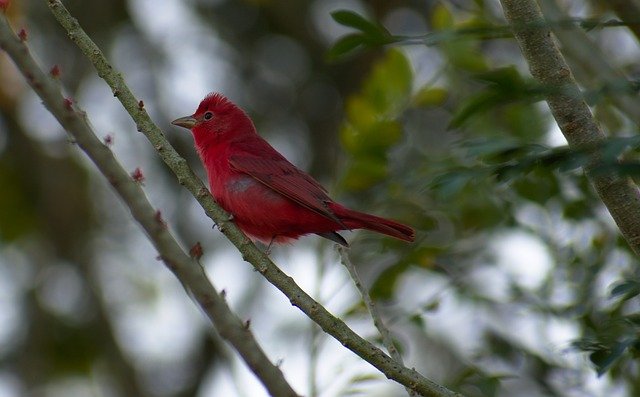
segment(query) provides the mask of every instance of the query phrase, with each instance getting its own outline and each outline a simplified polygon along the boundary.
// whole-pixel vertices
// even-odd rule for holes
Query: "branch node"
[[[71,112],[73,112],[73,99],[69,98],[64,98],[63,104],[65,109]]]
[[[166,228],[167,226],[166,222],[165,221],[162,217],[161,211],[159,210],[157,210],[155,214],[155,219],[158,224],[163,228]]]
[[[203,255],[203,249],[201,243],[198,241],[191,247],[189,252],[191,257],[197,260],[201,260],[200,259]]]
[[[203,198],[209,195],[210,194],[208,190],[208,189],[205,188],[207,187],[203,187],[198,190],[197,195],[198,198]]]
[[[60,70],[59,66],[56,64],[51,68],[50,73],[51,77],[55,79],[57,79],[59,78],[61,73]]]
[[[145,177],[140,167],[137,167],[131,174],[133,181],[141,185],[145,184],[144,183]]]

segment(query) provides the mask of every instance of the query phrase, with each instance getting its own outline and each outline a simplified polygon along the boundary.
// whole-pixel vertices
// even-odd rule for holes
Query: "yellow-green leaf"
[[[446,100],[448,96],[448,90],[444,88],[440,87],[425,87],[421,89],[414,95],[413,102],[414,105],[420,107],[424,107],[441,106]]]
[[[354,191],[360,191],[369,188],[382,180],[387,176],[388,172],[386,161],[383,159],[366,157],[368,158],[356,158],[348,169],[343,179],[343,183],[346,189]]]
[[[431,23],[432,29],[437,31],[440,30],[451,29],[454,25],[454,18],[452,13],[444,3],[440,2],[434,7],[431,16]]]
[[[407,58],[400,50],[394,49],[388,51],[384,58],[374,66],[370,76],[363,88],[363,94],[367,101],[369,101],[377,112],[386,117],[395,117],[406,105],[410,97],[413,79],[413,72],[410,64]]]

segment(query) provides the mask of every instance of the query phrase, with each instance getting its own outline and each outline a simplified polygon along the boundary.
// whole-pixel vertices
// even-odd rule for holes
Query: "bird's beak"
[[[191,116],[185,116],[187,117],[182,117],[172,121],[171,124],[182,127],[188,129],[192,129],[198,121],[193,117]]]

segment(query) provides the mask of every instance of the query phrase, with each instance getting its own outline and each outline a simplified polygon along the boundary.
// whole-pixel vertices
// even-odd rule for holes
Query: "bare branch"
[[[414,370],[400,365],[378,348],[361,337],[352,330],[342,321],[334,316],[299,287],[294,280],[283,272],[261,251],[231,222],[231,218],[213,199],[209,192],[187,164],[186,160],[179,155],[166,139],[163,133],[153,122],[125,83],[123,78],[108,62],[101,51],[84,31],[59,0],[45,0],[58,21],[67,31],[69,36],[93,64],[99,76],[105,80],[137,125],[139,130],[148,138],[163,160],[177,177],[179,182],[188,189],[202,206],[206,214],[219,226],[221,231],[238,249],[242,255],[243,259],[247,261],[271,283],[288,297],[291,303],[302,311],[325,331],[363,359],[371,364],[391,379],[426,396],[440,397],[445,396],[461,396],[426,378]]]
[[[12,31],[4,15],[0,15],[0,47],[8,53],[35,92],[39,95],[45,105],[106,178],[130,210],[132,215],[144,230],[165,264],[191,293],[202,309],[207,315],[220,335],[232,345],[272,395],[297,397],[298,396],[285,379],[279,368],[270,362],[250,331],[230,309],[223,298],[209,281],[202,267],[185,253],[167,228],[159,212],[152,207],[140,185],[124,170],[108,147],[100,141],[90,127],[85,114],[69,99],[63,97],[54,81],[41,70],[31,56],[27,47]]]
[[[535,0],[500,0],[506,17],[511,25],[533,77],[544,86],[553,86],[562,88],[556,92],[547,94],[546,100],[559,127],[572,148],[577,148],[598,144],[605,140],[605,136],[595,121],[589,108],[585,102],[566,62],[552,39],[550,29],[544,25],[544,19]],[[628,178],[621,177],[613,173],[592,172],[599,162],[599,153],[593,153],[586,168],[587,174],[595,189],[615,221],[627,242],[636,254],[640,256],[640,197],[637,186]],[[541,27],[531,27],[537,23]]]

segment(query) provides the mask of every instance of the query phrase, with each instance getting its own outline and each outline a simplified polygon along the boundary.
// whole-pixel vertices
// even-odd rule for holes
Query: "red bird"
[[[258,240],[266,244],[287,242],[307,234],[314,233],[345,246],[347,242],[336,230],[367,229],[407,241],[414,241],[414,229],[397,222],[349,209],[332,200],[322,186],[310,176],[293,165],[257,134],[255,127],[246,113],[221,94],[213,93],[205,97],[194,114],[174,120],[172,124],[192,130],[195,146],[207,172],[212,195],[221,206],[232,215],[237,226],[253,240]]]

